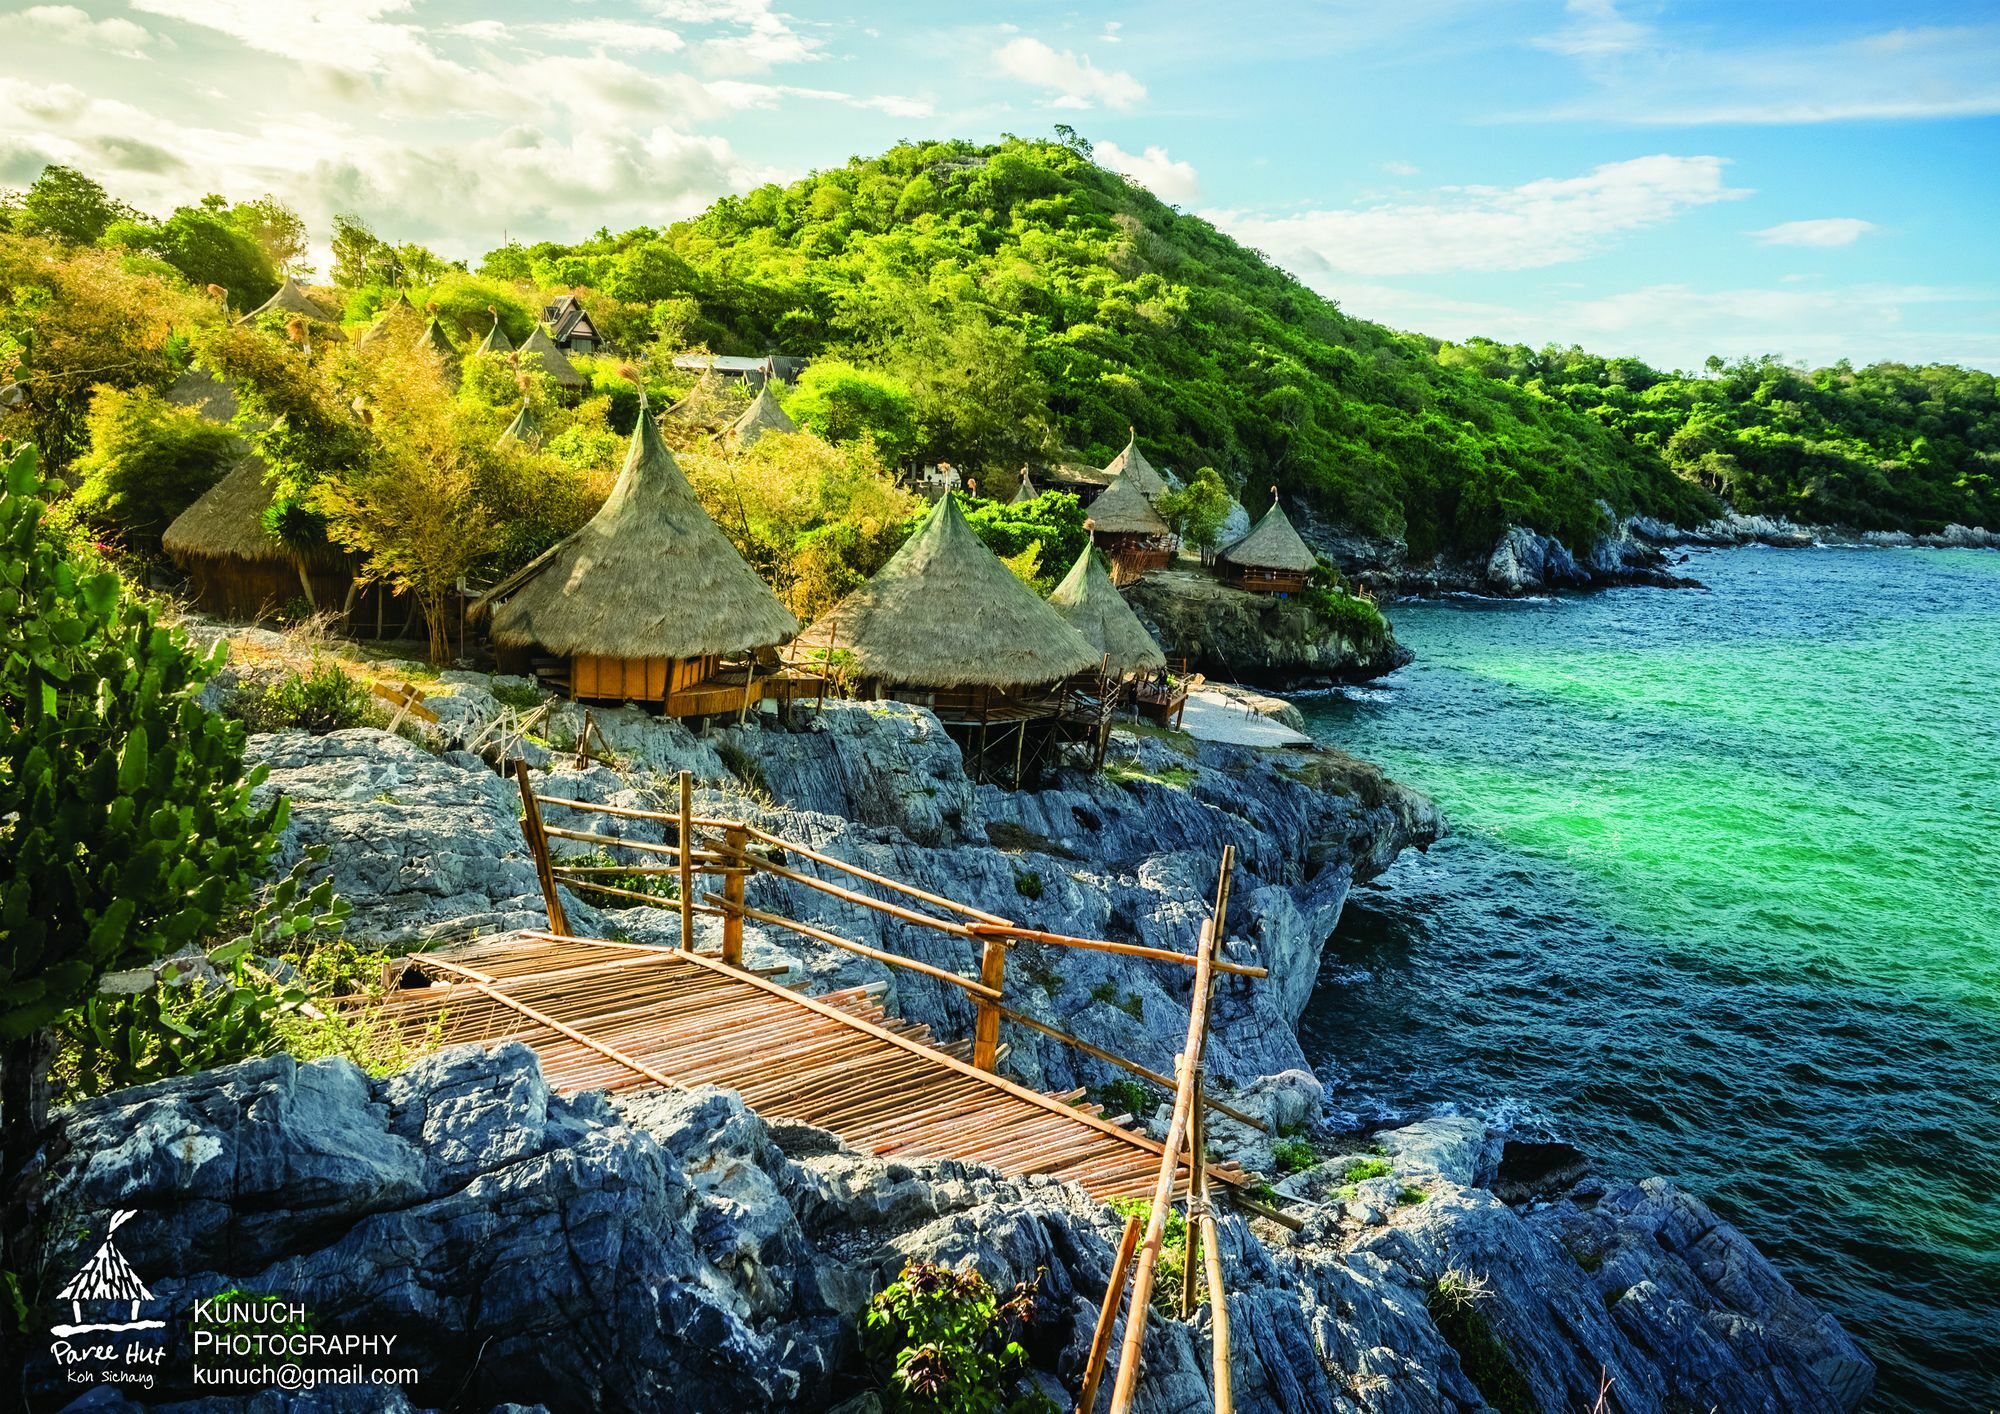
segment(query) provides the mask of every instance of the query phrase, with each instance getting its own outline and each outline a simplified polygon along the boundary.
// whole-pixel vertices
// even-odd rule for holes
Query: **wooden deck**
[[[870,988],[809,997],[701,953],[524,931],[408,958],[409,967],[431,983],[390,991],[376,1012],[423,1050],[468,1042],[522,1041],[538,1050],[549,1083],[562,1094],[712,1084],[732,1089],[767,1118],[786,1118],[830,1130],[858,1149],[908,1158],[957,1158],[1016,1175],[1039,1173],[1078,1183],[1099,1199],[1152,1193],[1164,1158],[1162,1146],[1070,1095],[1046,1095],[975,1067],[964,1058],[965,1046],[938,1046],[924,1027],[886,1016]],[[1211,1179],[1241,1188],[1248,1180],[1234,1165],[1213,1165]]]

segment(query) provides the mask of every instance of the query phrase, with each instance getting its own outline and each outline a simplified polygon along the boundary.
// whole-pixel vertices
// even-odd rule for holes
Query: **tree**
[[[72,245],[94,244],[114,221],[135,215],[132,209],[112,199],[97,182],[68,166],[49,164],[26,192],[21,203],[21,228],[28,233],[45,235]]]
[[[1205,552],[1213,547],[1231,511],[1233,500],[1221,477],[1213,468],[1205,466],[1198,469],[1184,486],[1164,492],[1155,503],[1156,510],[1185,542]]]
[[[224,658],[224,648],[202,656],[109,573],[86,567],[45,520],[46,497],[58,488],[42,481],[33,449],[10,457],[0,493],[0,539],[7,567],[0,602],[0,706],[11,729],[0,740],[0,1175],[13,1195],[46,1123],[49,1069],[58,1021],[89,998],[105,973],[140,966],[203,938],[250,895],[284,822],[285,803],[252,804],[263,769],[244,772],[242,728],[200,705],[199,691]],[[24,1270],[19,1214],[7,1223],[9,1269]]]
[[[148,554],[158,553],[161,535],[174,518],[217,481],[244,449],[232,429],[170,404],[149,388],[126,391],[105,387],[97,390],[90,411],[91,449],[74,467],[81,479],[72,504],[87,523],[123,538],[129,548]]]
[[[310,273],[303,264],[308,248],[308,236],[304,221],[295,210],[271,194],[252,201],[238,203],[228,208],[227,217],[235,227],[258,244],[268,262],[282,275],[289,274],[295,277]]]
[[[226,217],[200,207],[177,208],[160,227],[148,246],[198,289],[214,285],[227,291],[238,309],[254,309],[270,297],[280,285],[278,270],[259,244]]]
[[[893,377],[836,360],[819,360],[805,368],[785,405],[787,413],[800,424],[830,442],[850,442],[864,435],[873,436],[878,451],[891,465],[903,463],[914,449],[918,429],[915,402],[907,386]]]
[[[344,214],[335,214],[332,244],[334,260],[332,277],[335,284],[351,289],[357,289],[374,284],[397,287],[404,283],[404,272],[395,248],[378,237],[356,217]]]

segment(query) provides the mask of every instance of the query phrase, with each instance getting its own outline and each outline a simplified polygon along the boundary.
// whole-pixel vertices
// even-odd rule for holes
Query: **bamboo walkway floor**
[[[545,1077],[562,1094],[712,1084],[735,1090],[761,1114],[826,1128],[860,1150],[909,1158],[954,1158],[995,1168],[1008,1175],[1043,1174],[1078,1183],[1098,1199],[1151,1194],[1159,1175],[1161,1145],[1071,1095],[1043,1094],[968,1064],[964,1045],[940,1046],[925,1027],[887,1016],[869,987],[810,997],[701,953],[520,931],[409,958],[409,965],[431,982],[388,992],[375,1013],[424,1051],[469,1042],[523,1041],[539,1053]],[[1210,1165],[1212,1179],[1244,1187],[1248,1179],[1235,1165]]]

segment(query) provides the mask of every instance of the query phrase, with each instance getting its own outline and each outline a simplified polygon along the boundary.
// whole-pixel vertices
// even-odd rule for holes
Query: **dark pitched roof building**
[[[550,339],[564,350],[584,354],[595,352],[602,342],[596,327],[575,295],[563,295],[544,308],[542,319]]]

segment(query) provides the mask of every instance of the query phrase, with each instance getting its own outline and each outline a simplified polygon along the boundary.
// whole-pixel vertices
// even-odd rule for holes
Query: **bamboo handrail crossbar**
[[[548,837],[609,845],[672,858],[678,861],[681,852],[678,846],[628,839],[544,824],[543,831]],[[718,852],[709,851],[714,862],[722,862],[723,856]]]
[[[885,964],[914,971],[960,988],[971,994],[998,1003],[1003,993],[979,982],[917,959],[908,958],[849,939],[820,928],[746,905],[734,905],[720,895],[705,892],[701,897],[723,914],[738,909],[743,917],[787,929]]]
[[[970,931],[979,936],[1001,936],[1027,942],[1136,956],[1190,966],[1196,963],[1192,955],[1150,946],[1037,931],[1009,925],[1000,926],[975,923],[968,926]],[[1236,963],[1217,958],[1211,964],[1215,971],[1257,978],[1268,977],[1268,968],[1260,965]]]
[[[1174,1080],[1141,1064],[1094,1045],[1041,1021],[1002,1005],[999,1010],[1004,1018],[1073,1047],[1094,1058],[1120,1067],[1170,1092],[1174,1089]],[[1268,1123],[1205,1094],[1204,1105],[1262,1132],[1270,1132]]]
[[[1012,926],[1008,920],[965,904],[868,870],[862,867],[815,850],[745,823],[743,829],[753,838],[878,885],[937,906],[961,913],[980,922],[1003,926]]]
[[[543,805],[633,819],[647,820],[678,825],[680,818],[678,812],[649,810],[636,807],[619,806],[537,794],[537,798]],[[717,817],[694,815],[691,819],[692,824],[702,829],[720,829],[739,822]]]
[[[646,893],[592,881],[588,879],[577,878],[565,880],[571,887],[629,899],[651,905],[666,905],[677,901],[660,895]],[[720,915],[723,910],[703,907],[696,905],[690,911],[698,913]]]
[[[968,925],[938,918],[882,900],[876,899],[771,862],[751,857],[749,867],[757,872],[775,875],[857,905],[888,914],[899,919],[963,937],[973,937],[972,928],[980,925]]]

